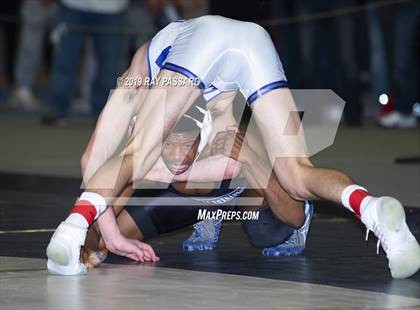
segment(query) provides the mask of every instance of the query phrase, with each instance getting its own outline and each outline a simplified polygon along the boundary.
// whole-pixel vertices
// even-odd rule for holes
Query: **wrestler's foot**
[[[183,242],[183,251],[198,251],[211,250],[215,249],[218,241],[222,224],[222,220],[204,220],[199,222],[194,225],[194,231],[192,235],[188,239]]]
[[[84,243],[88,229],[81,228],[77,226],[63,222],[58,227],[51,239],[46,252],[48,258],[47,267],[49,272],[53,274],[66,275],[70,275],[87,274],[87,267],[80,262],[80,251],[81,247]]]
[[[420,248],[415,238],[410,231],[406,223],[404,210],[399,201],[391,197],[381,197],[377,198],[371,197],[365,197],[368,199],[363,207],[363,211],[360,218],[367,228],[367,239],[369,231],[373,231],[378,239],[377,248],[379,252],[379,243],[386,253],[389,263],[389,267],[393,278],[408,278],[417,272],[420,268]]]
[[[82,263],[86,266],[88,270],[91,270],[100,266],[106,259],[108,255],[108,251],[106,248],[98,250],[93,250],[86,247],[83,247],[81,253],[81,259]]]
[[[293,233],[286,241],[279,245],[265,248],[261,251],[264,256],[295,256],[301,254],[305,248],[306,241],[310,226],[313,214],[313,206],[312,202],[305,202],[305,211],[306,219],[304,223],[300,228],[295,230]]]

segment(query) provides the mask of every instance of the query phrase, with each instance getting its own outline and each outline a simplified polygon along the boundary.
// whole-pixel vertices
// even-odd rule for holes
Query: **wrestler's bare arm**
[[[81,159],[81,163],[83,179],[86,184],[99,167],[103,165],[107,160],[113,156],[126,136],[130,123],[144,100],[146,90],[126,82],[132,77],[143,77],[147,76],[147,64],[146,62],[147,44],[144,44],[136,53],[131,61],[130,66],[120,78],[116,86],[116,89],[111,92],[108,100],[97,121],[96,127],[84,152]],[[132,102],[135,97],[135,104],[129,104],[130,99]]]
[[[196,183],[205,182],[218,182],[222,180],[235,178],[239,176],[241,172],[241,163],[227,156],[221,155],[212,155],[209,148],[207,146],[202,152],[197,160],[187,171],[180,175],[173,176],[160,159],[146,176],[145,179],[153,181],[170,182],[185,182],[187,181]],[[212,132],[208,143],[210,144],[218,132],[222,132],[232,126],[238,126],[233,114],[232,104],[237,92],[228,92],[220,95],[206,104],[212,116]]]
[[[185,181],[201,183],[202,182],[216,182],[227,179],[231,179],[239,176],[241,172],[241,164],[237,162],[237,161],[223,155],[214,155],[206,158],[202,160],[197,161],[189,170],[182,174],[174,177],[173,182],[187,182]]]

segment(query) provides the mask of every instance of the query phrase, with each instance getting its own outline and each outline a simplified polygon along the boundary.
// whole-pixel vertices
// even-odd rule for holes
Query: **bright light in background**
[[[413,113],[416,117],[420,117],[420,103],[418,102],[417,102],[413,104]]]
[[[381,105],[385,105],[389,102],[389,98],[387,94],[381,94],[379,97],[379,101]]]

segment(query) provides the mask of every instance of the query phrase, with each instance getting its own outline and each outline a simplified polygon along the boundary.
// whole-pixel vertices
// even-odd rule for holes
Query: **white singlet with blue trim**
[[[281,62],[268,33],[260,26],[254,23],[238,21],[219,16],[204,16],[195,19],[173,22],[157,33],[149,43],[148,50],[149,78],[156,78],[161,69],[165,69],[177,72],[193,79],[199,79],[204,98],[209,101],[222,92],[240,90],[250,105],[262,95],[274,89],[287,87],[287,82]]]

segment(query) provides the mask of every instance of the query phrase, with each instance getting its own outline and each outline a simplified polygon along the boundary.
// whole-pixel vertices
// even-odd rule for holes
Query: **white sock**
[[[81,228],[87,229],[89,227],[89,223],[88,222],[84,216],[78,213],[72,213],[66,218],[65,223],[71,224]]]

